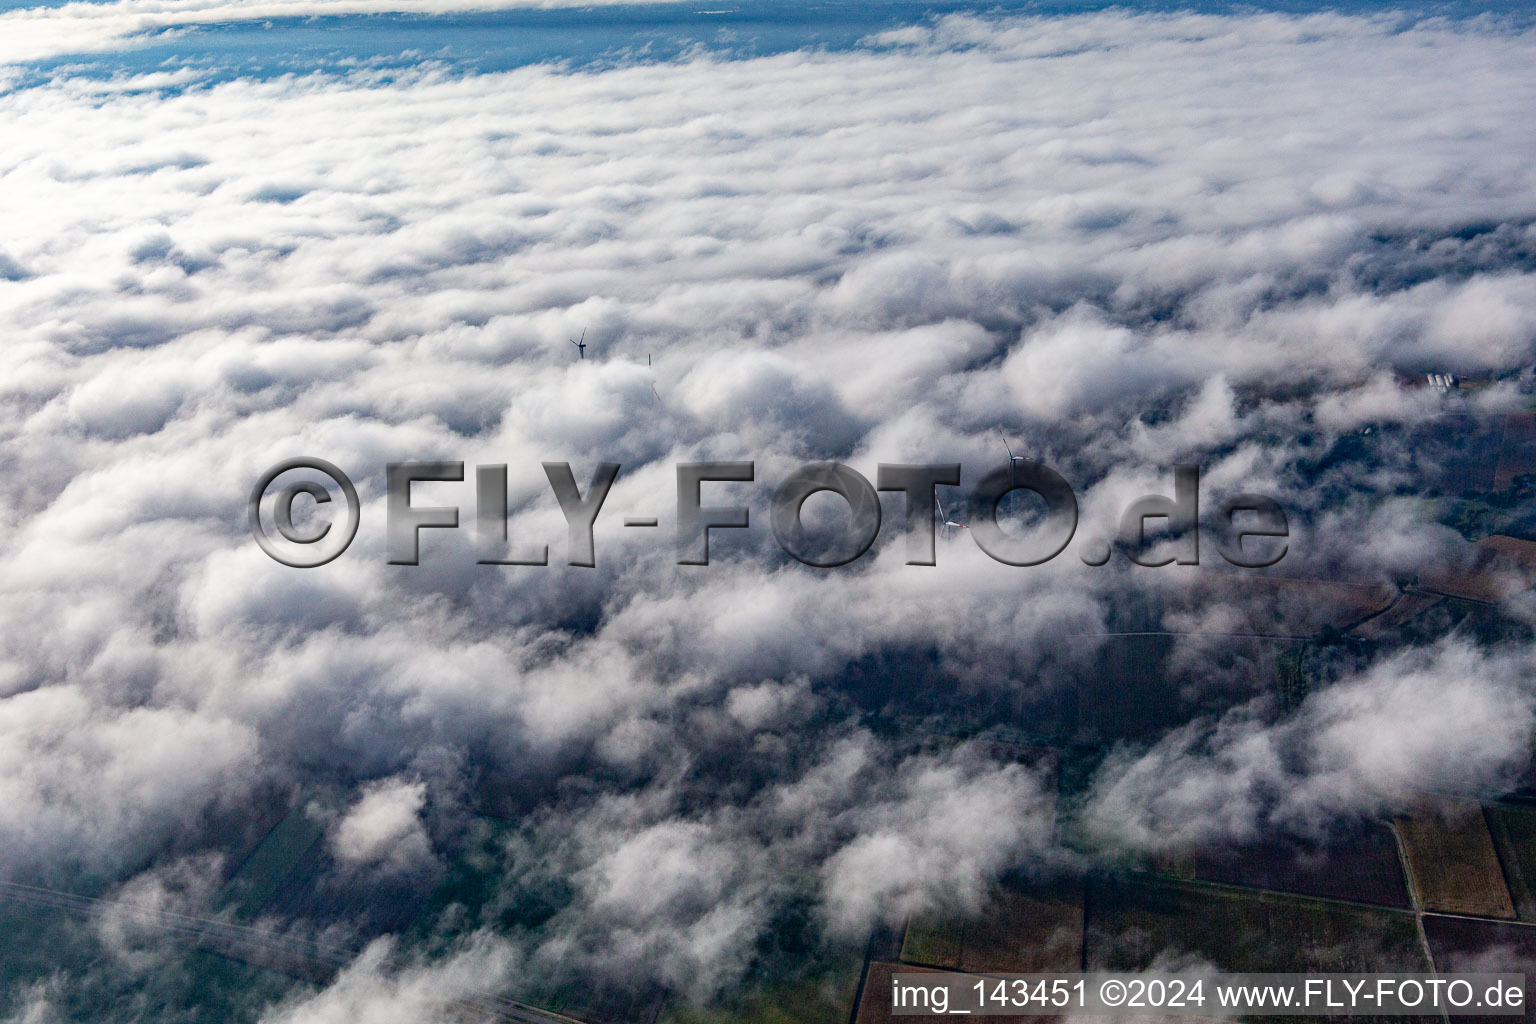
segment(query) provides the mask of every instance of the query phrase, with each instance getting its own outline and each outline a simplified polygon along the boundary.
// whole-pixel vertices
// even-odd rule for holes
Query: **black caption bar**
[[[933,971],[892,973],[888,996],[892,1015],[937,1017],[1052,1015],[1074,1010],[1135,1014],[1154,1012],[1217,1017],[1247,1014],[1301,1016],[1431,1014],[1523,1017],[1527,1003],[1524,973],[1414,974],[1340,974],[1270,973],[1266,974],[1166,973],[1008,974],[972,975]]]

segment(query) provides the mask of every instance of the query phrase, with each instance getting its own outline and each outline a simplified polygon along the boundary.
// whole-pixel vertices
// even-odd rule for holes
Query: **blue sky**
[[[1224,3],[1209,0],[1129,3],[1016,0],[878,0],[874,2],[796,2],[792,0],[707,0],[703,2],[495,10],[427,15],[389,13],[332,15],[321,1],[308,6],[313,15],[257,21],[226,20],[185,28],[168,41],[144,41],[103,53],[63,53],[23,64],[11,85],[35,84],[60,73],[101,78],[184,66],[201,69],[205,81],[348,69],[360,65],[396,69],[430,62],[461,72],[498,71],[543,62],[563,62],[575,67],[607,66],[631,60],[667,60],[701,47],[725,57],[752,57],[812,47],[836,50],[850,47],[872,33],[957,12],[1057,16],[1114,8],[1128,11],[1232,13],[1261,10],[1296,14],[1331,11],[1370,14],[1384,9],[1368,0],[1334,3],[1300,0]],[[1395,8],[1408,23],[1422,18],[1464,19],[1485,14],[1523,24],[1533,16],[1529,6],[1516,0],[1458,0],[1440,3],[1414,3]],[[61,7],[63,0],[40,4],[3,0],[0,11]]]

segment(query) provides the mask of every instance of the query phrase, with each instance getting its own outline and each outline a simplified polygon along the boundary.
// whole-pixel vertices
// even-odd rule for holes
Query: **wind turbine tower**
[[[1032,461],[1029,457],[1016,455],[1013,453],[1005,435],[1000,430],[999,432],[1008,454],[1009,459],[1010,477],[1010,483],[1016,484],[1016,468],[1019,463]]]
[[[948,540],[952,529],[969,529],[966,525],[949,518],[942,507],[942,504],[935,495],[935,501],[937,508],[939,521],[941,525],[941,537]]]

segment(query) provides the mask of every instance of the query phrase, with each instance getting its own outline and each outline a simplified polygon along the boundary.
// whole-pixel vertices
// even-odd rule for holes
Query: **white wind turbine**
[[[1016,467],[1018,463],[1031,461],[1030,457],[1016,455],[1013,453],[1005,435],[999,430],[1000,435],[1008,453],[1010,469],[1010,484],[1016,483]]]
[[[937,506],[938,518],[941,525],[941,537],[947,540],[950,536],[951,530],[955,528],[964,529],[969,529],[966,525],[957,521],[950,519],[944,511],[942,504],[935,494],[935,502]]]

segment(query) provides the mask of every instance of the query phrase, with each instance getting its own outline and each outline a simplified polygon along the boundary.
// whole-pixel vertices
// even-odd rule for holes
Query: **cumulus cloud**
[[[910,770],[901,781],[901,798],[861,808],[858,836],[826,861],[827,911],[834,927],[858,935],[875,919],[904,920],[907,915],[945,905],[971,911],[978,909],[989,882],[1008,868],[1034,861],[1037,868],[1054,837],[1054,801],[1041,791],[1040,780],[1017,764],[978,771],[963,764],[924,764]]]
[[[179,858],[132,877],[113,894],[113,898],[100,904],[93,923],[100,941],[120,961],[136,972],[165,968],[166,962],[176,951],[164,944],[164,922],[168,919],[190,920],[194,915],[207,915],[223,877],[223,856],[215,851]]]
[[[148,855],[182,828],[186,809],[236,800],[256,781],[256,739],[251,729],[236,722],[175,707],[114,708],[94,703],[86,691],[61,684],[11,696],[0,703],[0,734],[5,736],[0,760],[5,822],[4,865],[8,872],[40,869],[109,871],[125,867],[131,857]]]
[[[530,967],[553,976],[621,978],[637,963],[647,963],[651,980],[702,1000],[729,988],[751,968],[762,935],[787,907],[800,905],[821,921],[831,941],[861,937],[878,921],[897,922],[913,911],[978,907],[990,880],[1011,867],[1042,868],[1054,862],[1054,800],[1038,770],[994,760],[972,744],[938,755],[896,755],[865,730],[834,737],[811,735],[743,746],[727,719],[718,719],[713,744],[697,739],[688,757],[709,765],[709,773],[662,770],[666,783],[619,795],[607,794],[549,812],[515,846],[514,864],[535,850],[552,851],[537,871],[574,880],[577,897],[553,918],[541,943],[530,952]],[[705,714],[689,730],[697,737],[707,732]],[[710,797],[719,789],[733,795],[726,803]]]
[[[393,778],[371,783],[362,795],[334,825],[329,838],[331,852],[341,864],[353,867],[369,866],[388,872],[407,873],[435,862],[431,841],[420,815],[426,803],[427,789],[425,783]]]
[[[50,982],[40,982],[19,986],[15,994],[15,1008],[13,1013],[6,1018],[6,1024],[53,1024],[64,1019],[57,1007],[60,985],[56,977]]]
[[[397,964],[390,959],[394,946],[387,938],[376,941],[330,985],[317,994],[295,998],[261,1016],[262,1024],[387,1024],[405,1019],[423,1022],[506,1019],[494,997],[487,995],[487,987],[504,981],[517,966],[517,950],[505,942],[482,934],[467,937],[453,953],[430,964]]]
[[[1368,814],[1400,811],[1422,792],[1497,792],[1512,785],[1529,760],[1532,730],[1536,723],[1536,697],[1529,685],[1529,652],[1489,654],[1449,640],[1433,649],[1405,652],[1309,697],[1293,716],[1268,722],[1259,707],[1245,706],[1216,719],[1195,721],[1169,734],[1144,753],[1125,751],[1102,767],[1086,817],[1098,834],[1114,844],[1162,852],[1191,850],[1212,842],[1243,844],[1278,831],[1325,837],[1330,828]]]
[[[1049,781],[1012,760],[922,739],[1039,726],[1111,655],[1102,634],[1234,621],[1178,607],[1175,591],[1207,573],[1083,566],[1076,544],[1051,565],[1019,570],[989,561],[962,531],[923,569],[887,540],[847,570],[815,573],[778,553],[765,520],[771,488],[800,462],[964,462],[967,485],[1005,460],[999,433],[1072,480],[1086,536],[1110,537],[1130,499],[1170,488],[1174,461],[1201,461],[1212,493],[1272,492],[1292,515],[1290,572],[1390,588],[1458,539],[1408,497],[1427,469],[1457,466],[1458,444],[1424,440],[1426,426],[1513,407],[1509,384],[1463,406],[1410,383],[1426,370],[1507,377],[1536,360],[1532,33],[1499,24],[1336,16],[1104,14],[1062,19],[946,17],[837,52],[458,75],[435,69],[262,80],[53,79],[0,93],[0,178],[14,202],[0,253],[0,319],[9,358],[0,401],[0,735],[0,874],[127,870],[177,842],[216,848],[200,817],[263,786],[318,783],[355,795],[325,846],[339,865],[387,875],[447,861],[472,812],[514,821],[505,905],[521,890],[563,893],[526,941],[537,972],[632,973],[705,995],[743,977],[776,915],[799,900],[830,934],[929,906],[972,906],[996,874],[1056,857]],[[1278,720],[1251,665],[1192,641],[1176,649],[1171,687],[1199,698],[1199,721],[1116,755],[1099,775],[1088,813],[1117,844],[1159,849],[1374,812],[1424,786],[1497,789],[1516,769],[1532,719],[1516,656],[1454,644],[1365,663]],[[463,531],[424,531],[421,566],[385,564],[383,464],[411,458],[507,464],[513,538],[552,549],[548,568],[475,565],[471,481],[419,485],[420,503],[460,505]],[[288,570],[254,548],[244,518],[249,486],[273,462],[320,454],[357,479],[363,524],[352,549],[322,570]],[[322,995],[275,1010],[272,1020],[426,1019],[509,969],[489,940],[438,969],[393,969],[379,946]],[[0,14],[0,60],[29,59],[201,21],[272,15],[273,5],[164,8],[136,1]],[[716,533],[709,569],[678,566],[668,531],[625,531],[623,514],[671,516],[678,461],[756,459],[752,484],[710,484],[709,501],[752,504],[752,529]],[[565,526],[539,462],[624,463],[597,529],[598,568],[565,567]],[[885,714],[900,736],[860,724]]]

